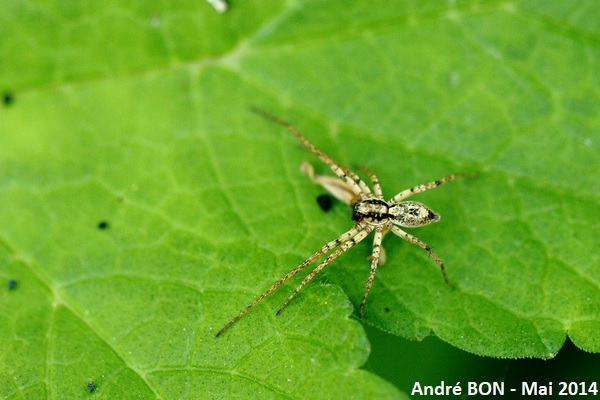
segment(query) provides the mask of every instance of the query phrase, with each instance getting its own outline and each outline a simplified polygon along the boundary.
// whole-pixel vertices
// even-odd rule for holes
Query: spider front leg
[[[300,170],[310,178],[312,182],[321,186],[337,199],[348,205],[352,205],[357,201],[359,197],[347,183],[341,179],[322,175],[315,175],[313,166],[306,160],[301,163]]]
[[[366,185],[358,176],[340,165],[320,150],[304,137],[292,124],[277,117],[261,109],[254,107],[249,110],[268,120],[276,123],[284,127],[290,132],[299,140],[314,154],[323,162],[328,165],[333,172],[343,181],[344,181],[351,190],[358,195],[362,193],[366,195],[372,193]]]
[[[443,262],[439,256],[424,242],[416,237],[404,231],[397,226],[393,225],[391,228],[392,232],[403,239],[418,246],[427,251],[429,255],[433,258],[440,268],[445,281],[449,286],[453,287],[453,285],[449,282]]]

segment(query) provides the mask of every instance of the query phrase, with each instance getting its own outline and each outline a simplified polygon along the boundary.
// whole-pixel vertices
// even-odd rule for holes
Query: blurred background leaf
[[[94,381],[98,397],[223,398],[398,398],[402,393],[364,368],[370,347],[360,322],[349,316],[360,302],[368,270],[369,240],[332,264],[318,281],[304,289],[277,320],[272,314],[297,282],[290,282],[217,340],[213,334],[258,294],[326,242],[351,227],[350,212],[341,203],[325,214],[313,200],[323,192],[297,170],[302,159],[315,160],[288,132],[247,112],[254,104],[293,122],[314,144],[347,166],[365,165],[378,173],[386,196],[455,171],[477,172],[478,178],[455,182],[417,197],[442,215],[440,223],[412,232],[432,246],[445,262],[455,290],[446,287],[437,268],[422,250],[389,236],[384,241],[389,260],[377,275],[362,322],[404,338],[420,339],[433,334],[457,348],[485,356],[549,358],[555,356],[568,336],[579,349],[600,352],[600,264],[598,255],[599,187],[598,131],[600,127],[599,6],[593,1],[382,2],[315,1],[236,3],[222,16],[203,1],[74,3],[46,1],[0,3],[0,92],[0,275],[7,284],[1,295],[1,394],[9,398],[74,398],[86,396],[88,381]],[[367,367],[409,392],[410,382],[398,382],[392,372],[412,367],[410,352],[391,361],[383,346],[397,347],[401,339],[367,328],[374,350]],[[422,344],[438,350],[445,345],[427,338]],[[421,344],[411,343],[401,348],[423,351]],[[507,380],[507,369],[492,376]],[[439,358],[423,369],[435,371]],[[421,380],[437,379],[436,371]]]

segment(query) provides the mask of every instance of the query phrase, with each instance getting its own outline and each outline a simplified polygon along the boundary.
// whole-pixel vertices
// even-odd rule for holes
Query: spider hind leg
[[[443,262],[439,256],[424,242],[416,237],[406,232],[394,225],[391,228],[392,232],[401,238],[420,247],[428,252],[428,253],[439,266],[445,281],[449,286],[454,287],[450,282],[447,275]]]

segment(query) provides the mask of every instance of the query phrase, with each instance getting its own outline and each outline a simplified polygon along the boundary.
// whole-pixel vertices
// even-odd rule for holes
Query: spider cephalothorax
[[[276,313],[278,315],[302,288],[332,261],[365,238],[374,230],[374,239],[371,260],[371,266],[359,312],[361,317],[377,269],[385,260],[385,253],[381,245],[383,237],[388,231],[426,250],[440,268],[446,283],[449,283],[442,260],[426,243],[399,228],[402,227],[412,228],[426,225],[440,220],[440,216],[421,203],[404,199],[418,193],[435,188],[464,175],[452,174],[438,180],[412,187],[397,194],[388,201],[384,199],[379,181],[374,172],[365,168],[361,169],[369,176],[372,183],[372,191],[356,173],[337,163],[314,146],[289,123],[258,109],[252,109],[260,116],[284,126],[295,136],[336,174],[337,178],[326,176],[315,175],[312,166],[306,162],[302,163],[301,168],[314,182],[320,184],[335,197],[353,208],[352,219],[357,222],[351,229],[323,246],[316,252],[270,287],[224,326],[215,336],[219,336],[257,304],[288,280],[321,257],[329,253],[314,270],[309,273],[283,303]]]

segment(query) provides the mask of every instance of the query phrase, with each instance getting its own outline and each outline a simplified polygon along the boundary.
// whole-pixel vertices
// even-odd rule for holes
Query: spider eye
[[[389,211],[393,218],[393,222],[398,225],[404,227],[420,227],[440,220],[440,215],[421,203],[413,201],[404,201],[390,207]]]

